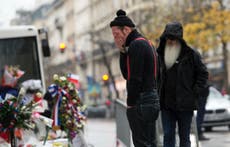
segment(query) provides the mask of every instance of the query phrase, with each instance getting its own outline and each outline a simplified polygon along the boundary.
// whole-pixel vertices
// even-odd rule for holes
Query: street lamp
[[[106,82],[109,80],[109,75],[108,74],[104,74],[102,77],[102,79],[105,83]]]
[[[64,43],[60,43],[59,48],[60,52],[63,53],[64,53],[64,52],[66,48],[66,44]]]

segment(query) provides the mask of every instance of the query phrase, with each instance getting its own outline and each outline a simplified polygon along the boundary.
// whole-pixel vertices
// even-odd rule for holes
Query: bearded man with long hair
[[[191,147],[190,136],[190,131],[193,113],[193,111],[197,109],[198,105],[198,100],[202,91],[207,85],[208,73],[206,67],[202,62],[200,54],[195,50],[188,46],[186,42],[183,38],[183,28],[181,23],[177,22],[171,22],[166,25],[163,33],[160,38],[160,42],[157,51],[161,60],[162,73],[162,77],[160,95],[161,114],[164,136],[164,147],[175,147],[175,136],[176,122],[178,125],[178,130],[180,142],[180,147]]]

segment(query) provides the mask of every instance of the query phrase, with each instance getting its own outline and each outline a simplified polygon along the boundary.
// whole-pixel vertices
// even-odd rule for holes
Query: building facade
[[[80,79],[81,87],[84,97],[88,98],[90,94],[89,87],[89,79],[93,79],[95,84],[101,86],[94,91],[98,92],[97,97],[101,97],[120,98],[125,99],[126,96],[125,81],[121,76],[118,61],[119,63],[119,52],[114,45],[109,23],[115,18],[117,9],[122,9],[126,10],[128,16],[133,19],[136,24],[138,30],[142,32],[149,26],[150,30],[152,24],[161,25],[161,19],[171,13],[170,9],[173,7],[175,14],[180,12],[180,7],[196,7],[203,3],[199,0],[192,1],[188,0],[176,0],[172,1],[164,0],[96,0],[53,0],[53,1],[42,5],[35,10],[32,14],[32,24],[38,27],[46,27],[49,32],[49,38],[51,49],[51,58],[44,60],[47,76],[47,82],[50,83],[53,74],[58,73],[58,74],[71,73],[79,75]],[[66,43],[66,50],[61,54],[59,44],[61,43]],[[108,74],[110,78],[106,83],[102,79],[102,75]],[[228,4],[229,0],[226,0],[224,2]]]

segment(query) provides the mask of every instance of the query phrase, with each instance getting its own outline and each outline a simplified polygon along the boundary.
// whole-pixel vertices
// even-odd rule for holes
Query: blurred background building
[[[11,25],[23,25],[27,24],[34,25],[38,27],[45,27],[49,33],[49,41],[51,49],[51,57],[44,60],[46,76],[46,81],[48,86],[52,81],[52,75],[56,73],[60,74],[71,73],[79,75],[80,87],[80,91],[83,98],[95,104],[100,103],[101,98],[107,99],[121,98],[125,100],[126,95],[125,82],[121,75],[118,62],[119,60],[119,52],[114,45],[112,35],[109,26],[110,21],[116,16],[116,11],[121,8],[125,10],[129,16],[134,20],[139,31],[145,35],[157,46],[158,40],[162,32],[163,28],[168,21],[177,20],[181,21],[185,25],[185,35],[190,33],[186,30],[192,30],[196,29],[195,25],[199,20],[192,22],[191,19],[195,12],[202,12],[202,10],[209,10],[213,6],[213,2],[218,2],[218,10],[229,12],[230,4],[230,0],[173,0],[171,1],[165,0],[86,0],[82,1],[78,0],[50,0],[43,4],[41,0],[36,0],[36,7],[33,11],[21,10],[17,10],[17,17],[11,21]],[[219,90],[224,89],[228,90],[229,84],[229,73],[229,41],[229,37],[222,42],[218,43],[213,46],[207,48],[195,44],[191,37],[187,35],[186,40],[188,39],[193,46],[200,51],[210,72],[210,80]],[[224,29],[229,36],[230,19],[228,15],[223,15],[223,23],[229,25],[222,25],[229,27]],[[108,75],[108,80],[103,80],[101,76]],[[218,41],[222,37],[216,37]],[[193,29],[186,29],[193,26]],[[221,34],[223,29],[219,29]],[[202,39],[194,38],[198,41]]]

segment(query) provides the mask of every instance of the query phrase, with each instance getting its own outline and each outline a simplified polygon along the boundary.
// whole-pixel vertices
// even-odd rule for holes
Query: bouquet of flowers
[[[79,95],[74,83],[73,83],[71,79],[70,74],[66,76],[59,76],[55,74],[53,77],[54,83],[48,87],[48,91],[52,97],[53,104],[52,111],[52,116],[53,122],[52,126],[53,130],[57,130],[60,129],[66,132],[69,140],[70,141],[72,142],[73,138],[78,134],[80,130],[82,130],[86,120],[86,117],[84,112],[86,107],[81,103]]]
[[[2,80],[1,83],[2,81],[2,86],[6,86],[13,87],[17,84],[17,80],[24,74],[24,71],[20,70],[19,67],[20,66],[7,66],[7,64],[4,68],[4,71],[3,76],[1,80]]]
[[[21,129],[33,129],[35,126],[32,119],[33,110],[38,104],[33,100],[29,103],[25,105],[24,105],[23,101],[25,94],[25,90],[22,88],[21,88],[17,97],[15,97],[13,96],[0,102],[0,127],[1,137],[6,140],[4,141],[10,142],[12,147],[16,146],[15,137],[18,137],[16,138],[20,139],[22,138],[22,134]]]
[[[0,93],[0,138],[1,138],[12,145],[10,146],[16,146],[16,140],[18,139],[22,140],[22,130],[27,129],[33,129],[35,126],[33,119],[34,121],[35,108],[42,103],[41,102],[42,94],[40,93],[35,94],[37,95],[31,95],[31,97],[29,97],[26,93],[26,89],[22,88],[21,89],[17,88],[16,87],[17,82],[20,77],[24,74],[24,71],[20,70],[18,66],[6,65],[4,68],[3,74],[1,78]]]

